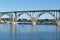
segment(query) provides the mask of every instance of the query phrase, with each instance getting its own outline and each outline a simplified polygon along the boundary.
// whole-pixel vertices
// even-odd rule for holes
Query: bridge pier
[[[32,29],[35,33],[36,31],[36,21],[32,21]]]
[[[57,25],[58,29],[57,29],[59,33],[60,29],[60,19],[58,22],[57,20]]]

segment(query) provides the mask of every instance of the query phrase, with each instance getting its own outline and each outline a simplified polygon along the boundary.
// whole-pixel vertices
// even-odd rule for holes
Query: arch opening
[[[39,19],[55,19],[55,16],[47,12],[43,13],[39,14],[38,20]]]

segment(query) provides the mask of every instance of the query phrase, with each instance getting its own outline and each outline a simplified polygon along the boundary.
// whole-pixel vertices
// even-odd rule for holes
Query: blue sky
[[[0,0],[0,11],[10,11],[23,10],[51,10],[56,9],[54,10],[59,9],[60,9],[60,0]],[[46,14],[45,16],[47,16]],[[51,16],[51,18],[52,18],[52,17]]]
[[[52,9],[60,9],[60,0],[0,0],[0,11],[5,11],[18,10],[36,10],[49,9],[47,10]]]

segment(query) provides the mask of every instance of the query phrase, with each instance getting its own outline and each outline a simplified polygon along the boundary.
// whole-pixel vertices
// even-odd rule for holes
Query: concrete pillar
[[[10,23],[13,24],[14,22],[14,17],[15,15],[13,11],[11,14],[10,21]]]
[[[58,13],[56,11],[56,20],[58,20]]]
[[[32,29],[35,33],[37,29],[36,28],[36,21],[34,17],[32,20]]]
[[[14,12],[15,16],[14,20],[15,20],[16,23],[18,19],[18,16],[16,12]]]
[[[60,16],[60,11],[59,13],[59,18]]]
[[[58,31],[59,33],[60,29],[60,13],[59,11],[59,16],[57,21]]]
[[[32,21],[32,29],[35,33],[36,31],[36,21]]]
[[[60,17],[60,13],[59,12],[59,16],[57,20],[56,22],[57,24],[57,30],[59,33],[60,29],[60,18],[59,17]]]

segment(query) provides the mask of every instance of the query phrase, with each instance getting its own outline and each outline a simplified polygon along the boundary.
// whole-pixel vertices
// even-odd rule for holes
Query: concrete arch
[[[40,16],[44,14],[44,12],[43,12],[39,14],[38,14],[36,18],[35,17],[36,21]]]
[[[18,14],[18,19],[21,15],[25,14],[29,15],[27,16],[30,17],[31,20],[32,16],[27,12],[26,13],[24,12],[20,12],[22,13]]]
[[[9,16],[10,17],[11,17],[11,13],[2,13],[1,15],[0,13],[0,18],[5,15]]]
[[[44,14],[47,13],[51,15],[51,16],[55,18],[55,15],[53,13],[43,12],[44,13],[40,13],[37,18],[38,18]]]
[[[51,14],[55,19],[55,15],[54,14],[49,12],[50,16]]]

